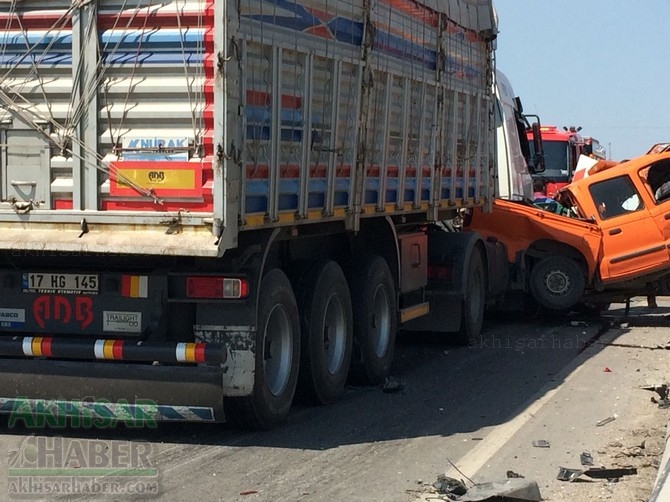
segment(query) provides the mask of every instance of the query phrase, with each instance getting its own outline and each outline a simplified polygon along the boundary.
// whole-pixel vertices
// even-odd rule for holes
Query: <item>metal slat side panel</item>
[[[446,141],[449,153],[448,158],[447,165],[450,175],[449,186],[450,184],[450,199],[455,200],[457,197],[456,193],[457,187],[457,174],[460,160],[458,154],[458,115],[459,111],[458,102],[458,93],[455,91],[449,91],[450,98],[449,101],[449,111],[446,124],[448,128],[446,136]]]
[[[330,104],[324,99],[319,105],[323,111],[323,119],[320,130],[322,145],[312,153],[316,156],[315,163],[318,165],[321,159],[328,164],[326,181],[327,185],[326,206],[325,215],[329,217],[334,215],[335,196],[337,188],[335,181],[338,148],[337,150],[338,139],[337,135],[339,130],[339,111],[341,107],[340,94],[343,62],[337,61],[331,65],[332,75],[330,89],[331,87],[332,100]]]
[[[408,150],[409,150],[411,110],[412,110],[411,103],[412,84],[410,79],[406,77],[402,79],[402,101],[400,110],[399,123],[402,124],[402,131],[405,131],[401,139],[400,149],[397,153],[399,158],[399,165],[396,209],[400,210],[404,208],[405,200],[405,185],[406,173],[408,165]]]
[[[1,174],[4,187],[13,170],[23,168],[36,190],[16,189],[0,200],[0,221],[9,231],[18,211],[23,212],[23,227],[45,232],[45,248],[61,249],[63,238],[49,240],[50,231],[41,222],[70,224],[83,209],[89,222],[104,222],[112,245],[114,226],[126,233],[129,217],[139,231],[179,215],[185,208],[191,216],[179,222],[202,233],[203,254],[216,253],[211,222],[222,225],[224,201],[222,193],[224,171],[214,169],[214,34],[222,37],[217,43],[225,48],[225,16],[219,16],[219,29],[214,29],[214,6],[224,13],[225,0],[171,0],[157,3],[145,0],[96,0],[89,2],[50,0],[0,3],[0,118],[8,139],[5,148],[18,167],[5,163]],[[49,152],[47,166],[36,166],[27,156],[20,166],[11,150],[19,151],[21,135],[29,134]],[[170,253],[192,254],[195,243],[170,242]],[[102,239],[90,248],[83,241],[68,243],[67,248],[96,249]],[[218,189],[217,205],[214,211],[214,191]],[[8,245],[0,238],[0,249]]]
[[[395,199],[396,204],[408,196],[414,211],[439,207],[444,208],[483,202],[478,195],[481,191],[475,178],[483,179],[490,157],[480,149],[488,146],[483,140],[484,129],[490,134],[489,127],[481,121],[479,96],[490,91],[488,86],[491,63],[488,44],[483,36],[418,3],[378,0],[372,3],[371,22],[374,27],[374,40],[370,66],[374,73],[369,127],[374,131],[364,149],[368,153],[364,200],[369,203],[394,195],[393,191],[381,194],[371,193],[374,187],[385,190],[389,179],[375,179],[370,173],[384,172],[398,165],[397,156],[391,153],[384,158],[380,153],[385,145],[392,151],[406,139],[408,164],[398,178],[404,185],[397,190],[404,196]],[[386,90],[388,73],[409,78],[412,90],[412,124],[395,137],[392,129],[389,144],[382,143],[384,111],[375,109],[384,105],[383,95]],[[483,11],[471,11],[466,15],[467,5],[453,1],[446,14],[452,15],[459,9],[458,19],[468,18],[467,26],[473,26]],[[395,114],[402,106],[402,93],[391,89],[393,95],[390,105]],[[445,121],[438,116],[440,106],[446,109]],[[391,129],[403,122],[389,120]],[[433,210],[427,216],[434,219],[438,214]],[[453,110],[456,123],[452,122],[449,111]],[[451,165],[446,163],[452,149]],[[443,180],[443,173],[452,180]],[[482,27],[489,21],[481,19]],[[380,164],[386,159],[389,165]]]
[[[205,26],[180,26],[180,16],[186,21],[204,23],[205,7],[212,2],[205,0],[178,1],[151,8],[135,8],[137,2],[101,1],[95,22],[99,25],[99,40],[102,60],[98,68],[90,68],[95,62],[88,61],[82,71],[98,70],[97,82],[83,81],[73,85],[73,72],[78,79],[86,78],[72,65],[81,58],[80,50],[91,51],[91,41],[73,47],[72,18],[79,15],[77,9],[66,9],[72,3],[54,0],[39,19],[28,4],[18,3],[26,11],[13,15],[0,9],[0,27],[8,18],[25,16],[24,30],[8,30],[3,32],[2,72],[7,74],[4,84],[28,103],[37,116],[68,126],[76,122],[81,112],[72,100],[71,88],[86,87],[85,104],[94,98],[100,98],[99,119],[100,123],[98,155],[105,155],[129,138],[149,138],[168,135],[186,136],[191,143],[201,146],[205,135],[204,98],[204,44]],[[79,29],[88,37],[96,27],[83,20]],[[28,55],[24,55],[26,44],[34,48]],[[48,28],[44,27],[46,20],[55,24]],[[10,114],[4,109],[1,117],[7,118]],[[85,145],[89,149],[98,145]]]
[[[97,69],[98,49],[98,13],[96,4],[91,2],[75,10],[72,17],[72,60],[73,84],[71,105],[73,112],[66,120],[66,127],[73,129],[72,156],[73,162],[72,177],[73,183],[72,200],[73,210],[98,210],[98,171],[92,167],[98,165],[98,132],[99,128],[98,115]]]
[[[6,74],[1,89],[11,88],[12,113],[7,114],[7,101],[0,103],[0,114],[34,133],[30,140],[50,150],[49,173],[35,167],[37,186],[48,185],[49,195],[42,205],[26,194],[17,198],[22,205],[0,200],[0,221],[6,228],[17,222],[17,209],[27,209],[29,226],[42,221],[71,225],[85,208],[88,222],[105,221],[110,232],[123,212],[123,231],[174,221],[195,227],[189,236],[202,235],[202,255],[219,254],[236,244],[238,215],[242,229],[339,219],[355,230],[359,219],[383,212],[424,212],[435,206],[448,207],[464,203],[463,176],[482,171],[486,155],[467,156],[483,133],[463,123],[476,120],[462,97],[488,94],[489,47],[476,29],[490,29],[486,7],[455,0],[426,6],[413,0],[286,0],[164,0],[95,0],[81,4],[65,0],[41,1],[0,2],[1,71]],[[83,17],[77,32],[80,42],[73,44],[72,21],[85,7],[98,14]],[[442,89],[446,97],[444,121],[435,117]],[[195,187],[185,189],[184,173],[197,169]],[[93,38],[101,47],[95,71],[91,68]],[[171,236],[170,252],[180,254],[179,236]],[[166,189],[165,172],[175,176],[177,186]],[[195,240],[182,244],[183,254],[193,254]],[[460,196],[443,181],[442,173],[461,189]],[[453,144],[452,166],[446,165],[446,153]],[[155,163],[160,169],[143,169],[139,162]],[[74,241],[67,247],[83,249],[87,244]],[[137,182],[139,176],[152,177],[151,183]],[[450,107],[449,97],[462,101]]]
[[[309,120],[303,120],[300,132],[303,138],[300,162],[300,174],[299,213],[295,216],[300,219],[305,219],[308,217],[310,184],[309,183],[313,168],[311,153],[313,142],[313,128],[317,123],[313,123],[312,106],[313,95],[312,91],[314,67],[314,58],[311,54],[304,57],[304,75],[302,79],[304,100],[303,104],[305,117]],[[320,210],[325,212],[325,192]],[[327,88],[324,88],[324,96],[327,92]]]
[[[397,162],[390,159],[389,152],[390,144],[393,140],[392,135],[397,134],[397,125],[390,122],[390,116],[392,105],[392,97],[395,84],[393,74],[386,74],[386,82],[382,107],[382,119],[380,122],[383,132],[380,136],[380,146],[379,182],[377,204],[377,211],[384,212],[386,205],[386,197],[387,179],[389,172],[389,162],[392,162],[394,166],[397,166]]]
[[[427,101],[429,94],[429,86],[426,82],[422,82],[420,88],[420,106],[421,112],[420,116],[419,139],[417,157],[417,164],[415,176],[415,193],[414,208],[417,209],[421,208],[423,197],[422,183],[423,177],[423,168],[426,164],[428,154],[427,149],[430,142],[431,124],[429,119],[430,115],[430,110],[427,106]]]
[[[244,128],[241,137],[244,186],[242,223],[245,228],[300,222],[320,221],[326,218],[343,219],[346,207],[350,204],[359,98],[358,69],[363,11],[354,1],[273,2],[262,0],[243,0],[240,4],[240,27],[244,58],[241,72]]]

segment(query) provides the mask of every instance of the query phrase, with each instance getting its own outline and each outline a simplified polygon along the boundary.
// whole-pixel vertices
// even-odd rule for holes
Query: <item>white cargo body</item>
[[[4,373],[18,387],[17,372],[52,376],[49,386],[33,383],[18,391],[33,404],[48,398],[72,402],[83,397],[71,384],[92,375],[102,382],[98,395],[107,403],[138,396],[155,404],[149,413],[160,419],[193,419],[184,409],[196,410],[199,419],[223,420],[222,397],[234,396],[230,414],[253,426],[268,427],[285,416],[293,398],[299,366],[302,384],[320,403],[335,400],[351,370],[371,382],[384,377],[390,368],[396,325],[427,314],[431,255],[458,252],[449,262],[450,276],[437,275],[456,306],[454,323],[458,331],[471,267],[486,268],[485,251],[474,252],[477,236],[454,236],[434,254],[428,248],[428,228],[467,207],[487,205],[494,191],[495,149],[492,82],[495,17],[490,0],[370,0],[365,2],[320,0],[9,0],[0,2],[0,279],[3,289],[0,313],[13,319],[0,324],[0,357],[11,357],[15,366]],[[115,380],[111,368],[121,368],[138,383]],[[314,323],[322,325],[327,335],[310,334]],[[9,398],[2,411],[17,405]],[[363,263],[373,278],[364,279]]]

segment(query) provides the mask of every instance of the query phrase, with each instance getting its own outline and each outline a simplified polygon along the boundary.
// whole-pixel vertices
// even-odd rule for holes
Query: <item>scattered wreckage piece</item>
[[[595,427],[600,427],[616,420],[617,416],[616,414],[599,421],[595,424],[597,426]]]
[[[532,444],[533,444],[534,447],[539,448],[550,448],[550,442],[546,440],[542,439],[538,439],[540,440],[533,440]]]
[[[476,484],[468,489],[464,481],[449,477],[443,474],[439,475],[436,482],[432,485],[439,494],[447,496],[449,500],[461,502],[483,502],[492,501],[529,502],[540,502],[542,499],[537,482],[524,480],[523,476],[512,471],[507,471],[508,479],[503,480]]]
[[[499,501],[499,500],[519,502],[540,502],[542,499],[537,482],[517,478],[478,484],[469,489],[466,494],[455,499],[459,502],[476,502]]]
[[[658,407],[662,409],[666,409],[670,408],[670,399],[664,399],[658,400],[652,396],[651,401],[651,402],[658,405]]]
[[[584,452],[580,454],[580,461],[581,465],[586,466],[592,466],[594,465],[592,456],[590,452]]]
[[[654,385],[640,386],[641,389],[650,391],[655,392],[659,395],[659,400],[652,396],[651,402],[658,405],[659,408],[665,409],[670,408],[669,388],[667,384],[652,384]]]
[[[526,477],[522,475],[511,470],[508,470],[506,473],[506,477],[509,479],[522,479]]]
[[[443,474],[440,474],[437,479],[432,485],[438,493],[448,495],[453,495],[457,496],[464,495],[468,490],[464,482],[464,481],[449,477]]]
[[[584,476],[585,475],[593,479],[602,479],[613,480],[618,479],[624,476],[631,475],[637,475],[637,468],[599,468],[593,467],[584,472]]]
[[[581,469],[574,469],[562,467],[559,467],[559,473],[556,478],[561,481],[565,481],[572,482],[581,476],[585,471]]]
[[[405,386],[404,382],[401,381],[392,377],[386,377],[385,381],[382,385],[382,392],[387,393],[398,393],[403,391]]]
[[[668,398],[669,390],[667,384],[655,384],[649,385],[639,387],[643,390],[647,390],[655,392],[659,395],[660,399],[664,400]]]
[[[573,482],[584,476],[594,479],[606,479],[609,481],[618,481],[619,478],[629,475],[637,475],[637,468],[615,468],[593,467],[588,470],[559,467],[559,473],[557,476],[557,480],[564,481]]]

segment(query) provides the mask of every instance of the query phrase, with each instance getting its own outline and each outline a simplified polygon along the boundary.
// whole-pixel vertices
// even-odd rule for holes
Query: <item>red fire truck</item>
[[[561,188],[569,183],[576,167],[580,155],[586,155],[598,159],[606,159],[606,149],[594,138],[580,135],[581,127],[564,127],[560,129],[552,125],[542,125],[540,129],[543,146],[542,154],[545,164],[545,171],[540,174],[533,175],[537,179],[541,179],[544,183],[543,191],[547,196],[551,197]],[[528,138],[532,139],[532,131],[527,131]],[[535,152],[531,152],[531,158],[536,157]],[[533,145],[531,141],[531,150]]]

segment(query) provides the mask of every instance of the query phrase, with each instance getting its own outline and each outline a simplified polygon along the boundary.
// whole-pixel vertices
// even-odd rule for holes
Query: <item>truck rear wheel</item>
[[[479,249],[475,248],[470,256],[466,280],[462,310],[461,323],[458,336],[458,342],[464,345],[471,343],[480,335],[483,323],[486,291],[486,281],[484,271],[484,265],[482,255]]]
[[[245,428],[258,429],[270,429],[285,419],[292,405],[297,383],[300,354],[300,324],[296,301],[289,280],[281,270],[273,269],[265,275],[261,283],[258,307],[255,362],[254,389],[252,395],[241,398],[232,398],[226,402],[226,412],[230,421]]]
[[[372,384],[382,383],[389,374],[393,358],[397,327],[396,318],[396,300],[394,283],[386,261],[379,256],[373,255],[359,261],[349,275],[349,288],[351,292],[353,312],[354,350],[354,358],[352,362],[352,375],[356,381]]]
[[[301,320],[301,345],[302,349],[299,382],[300,390],[304,392],[310,400],[322,404],[328,404],[337,400],[343,392],[347,380],[351,359],[353,331],[351,298],[345,277],[339,265],[333,261],[322,261],[311,267],[306,268],[302,278],[298,283],[296,290]]]
[[[553,255],[543,258],[532,268],[530,279],[530,287],[532,295],[541,306],[551,311],[565,311],[574,307],[583,296],[585,288],[585,277],[578,263],[569,257]]]

